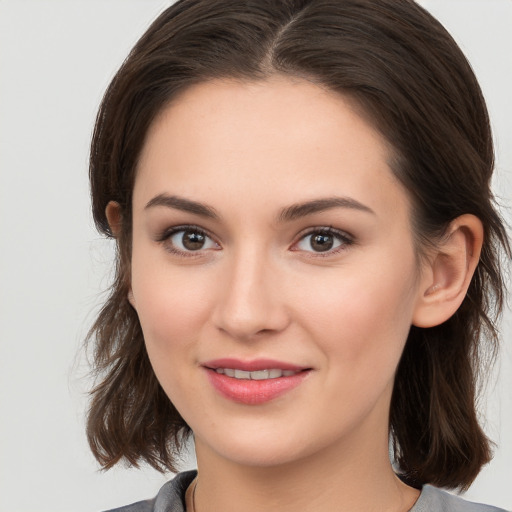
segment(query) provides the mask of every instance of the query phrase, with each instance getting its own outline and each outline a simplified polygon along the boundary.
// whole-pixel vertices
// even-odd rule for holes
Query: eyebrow
[[[218,220],[220,217],[214,208],[204,204],[181,197],[172,195],[160,194],[153,198],[146,204],[145,209],[148,209],[153,207],[160,206],[171,208],[183,211],[207,218]]]
[[[361,211],[375,215],[375,212],[367,206],[354,199],[346,197],[330,197],[328,198],[320,198],[305,202],[293,204],[281,210],[277,218],[279,222],[293,221],[299,218],[335,208],[346,208]],[[159,194],[153,198],[146,204],[145,209],[160,206],[180,210],[210,219],[219,220],[220,216],[213,207],[208,205],[178,196],[163,194]]]
[[[361,211],[375,215],[375,212],[367,206],[354,199],[346,197],[331,197],[327,198],[322,198],[292,205],[283,209],[278,217],[279,221],[291,221],[306,216],[335,208],[346,208]]]

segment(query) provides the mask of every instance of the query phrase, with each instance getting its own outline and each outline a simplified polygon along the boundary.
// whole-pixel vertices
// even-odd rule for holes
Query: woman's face
[[[194,432],[198,453],[250,465],[276,465],[323,453],[335,454],[363,446],[387,452],[388,415],[394,375],[414,314],[420,282],[413,244],[408,197],[389,169],[390,153],[382,137],[352,109],[348,99],[301,80],[274,78],[256,83],[217,81],[191,87],[160,115],[151,128],[139,163],[133,198],[132,302],[138,313],[152,366],[165,392]]]

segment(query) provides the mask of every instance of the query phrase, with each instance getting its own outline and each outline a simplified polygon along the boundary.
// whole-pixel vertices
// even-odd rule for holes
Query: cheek
[[[137,301],[136,306],[144,337],[147,352],[154,372],[159,382],[174,405],[187,420],[190,401],[190,397],[200,397],[201,393],[193,373],[196,369],[193,364],[197,359],[197,342],[209,317],[209,287],[199,281],[184,278],[182,274],[175,272],[170,272],[168,267],[164,272],[156,266],[146,268],[138,280],[137,265],[134,265],[133,278],[133,291]],[[187,386],[182,385],[186,382]]]
[[[199,336],[210,315],[210,305],[213,301],[215,282],[198,272],[193,273],[174,268],[166,262],[156,258],[152,261],[144,257],[144,251],[134,251],[132,261],[132,288],[135,300],[135,305],[141,324],[150,358],[160,364],[163,360],[172,361],[167,357],[171,352],[176,353],[189,347]]]
[[[341,374],[349,375],[360,384],[368,380],[381,378],[384,380],[392,378],[402,352],[410,328],[413,310],[413,292],[411,285],[414,274],[414,266],[405,264],[397,270],[391,271],[396,265],[392,265],[386,270],[385,265],[376,266],[377,271],[369,271],[367,265],[364,272],[345,269],[336,277],[329,279],[329,286],[317,287],[318,293],[302,294],[303,312],[301,316],[307,324],[306,328],[312,333],[330,364],[336,365],[338,378]]]

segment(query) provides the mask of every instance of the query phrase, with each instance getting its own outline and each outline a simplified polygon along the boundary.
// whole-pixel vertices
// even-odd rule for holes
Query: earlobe
[[[449,319],[459,308],[465,296],[478,263],[483,241],[483,227],[481,221],[473,215],[465,214],[452,221],[447,231],[446,237],[440,242],[423,271],[412,322],[416,327],[432,327],[440,324]]]
[[[127,295],[128,300],[132,307],[136,310],[135,297],[134,299],[133,291],[130,289]]]
[[[122,214],[120,204],[114,201],[110,201],[105,209],[105,213],[109,226],[111,232],[114,237],[118,238],[121,232],[122,226]],[[128,301],[132,307],[136,310],[136,305],[134,295],[130,286],[127,296]]]
[[[118,237],[121,231],[122,223],[122,216],[120,204],[114,201],[110,201],[107,205],[105,210],[105,214],[111,231],[114,237]]]

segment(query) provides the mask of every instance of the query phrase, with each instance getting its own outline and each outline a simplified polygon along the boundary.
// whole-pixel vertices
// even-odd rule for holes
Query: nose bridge
[[[225,273],[226,277],[217,310],[217,326],[222,330],[237,338],[247,338],[263,332],[279,331],[285,327],[287,321],[282,294],[271,257],[265,249],[251,243],[234,251],[226,263]]]

